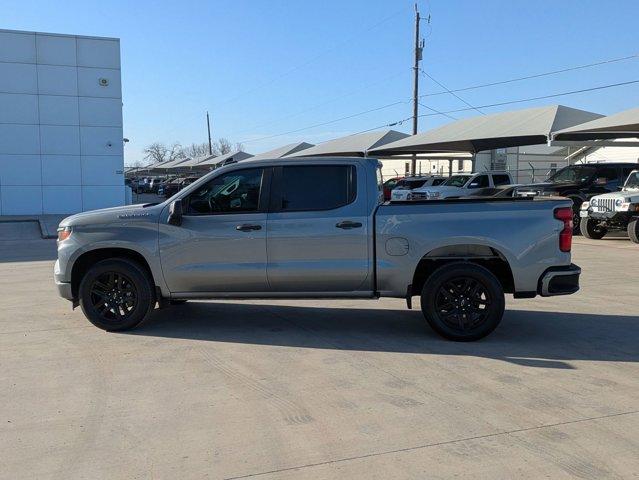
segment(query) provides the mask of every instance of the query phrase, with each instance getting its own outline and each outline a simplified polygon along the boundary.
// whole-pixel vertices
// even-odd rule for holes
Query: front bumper
[[[55,283],[59,296],[65,299],[72,301],[74,300],[73,296],[71,283],[59,282],[56,279]]]
[[[568,266],[558,267],[552,267],[546,270],[539,280],[538,289],[538,293],[544,297],[560,295],[567,295],[575,293],[579,290],[579,279],[581,272],[581,268],[574,264]]]
[[[64,273],[61,268],[62,266],[59,258],[55,263],[54,268],[54,280],[59,296],[68,300],[73,301],[74,299],[73,297],[72,286],[70,282],[66,282],[65,279]]]

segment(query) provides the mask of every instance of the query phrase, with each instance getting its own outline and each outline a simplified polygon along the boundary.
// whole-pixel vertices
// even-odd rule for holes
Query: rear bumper
[[[540,278],[538,286],[538,293],[544,297],[560,295],[566,295],[576,293],[579,289],[579,278],[581,273],[581,269],[576,264],[572,264],[568,266],[558,267],[552,267],[546,270]]]

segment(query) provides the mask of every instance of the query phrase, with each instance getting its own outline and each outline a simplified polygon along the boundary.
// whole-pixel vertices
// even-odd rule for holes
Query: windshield
[[[549,178],[548,181],[554,183],[570,183],[574,182],[579,183],[584,183],[594,176],[596,172],[596,168],[591,166],[574,165],[563,168]]]
[[[639,189],[639,171],[632,171],[628,177],[624,186],[625,189]]]
[[[397,189],[404,190],[410,190],[418,188],[422,186],[426,183],[427,179],[414,179],[412,180],[402,180],[398,182],[395,188]]]
[[[463,187],[472,177],[471,175],[454,175],[449,178],[449,179],[445,181],[442,185],[447,186],[459,187]]]

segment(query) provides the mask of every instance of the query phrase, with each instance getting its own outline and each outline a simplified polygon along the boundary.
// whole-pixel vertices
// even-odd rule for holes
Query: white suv
[[[582,203],[580,213],[581,220],[580,225],[581,232],[584,237],[594,239],[601,239],[611,230],[627,230],[630,239],[635,243],[639,243],[639,170],[633,170],[629,175],[621,191],[603,194],[592,197],[589,202]]]
[[[412,193],[415,189],[427,186],[436,186],[446,181],[446,177],[436,176],[426,176],[422,177],[411,177],[405,178],[399,181],[391,193],[391,201],[399,201],[412,200]]]
[[[482,172],[471,174],[459,174],[453,175],[440,185],[431,187],[424,186],[412,191],[412,200],[431,200],[444,199],[450,197],[460,197],[469,196],[479,189],[487,188],[491,188],[504,185],[512,185],[514,182],[509,172]]]

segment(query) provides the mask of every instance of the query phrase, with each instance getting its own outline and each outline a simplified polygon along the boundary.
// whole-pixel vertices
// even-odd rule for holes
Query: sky
[[[207,141],[205,114],[210,111],[213,136],[243,143],[246,152],[255,154],[293,142],[306,141],[313,144],[406,119],[412,115],[414,0],[345,0],[301,1],[267,0],[98,1],[0,0],[0,28],[121,38],[124,134],[130,141],[125,148],[126,165],[143,159],[143,148],[153,142],[191,144]],[[636,20],[639,16],[639,1],[628,1],[420,0],[421,28],[425,42],[420,81],[420,114],[469,109],[447,115],[430,115],[419,118],[419,132],[459,119],[481,114],[473,107],[639,80],[639,57],[569,72],[456,93],[436,95],[431,94],[639,54]],[[479,108],[482,113],[557,104],[608,114],[638,106],[639,83],[511,105]],[[391,128],[410,133],[410,119]]]

